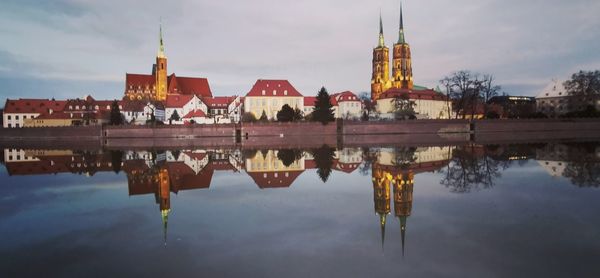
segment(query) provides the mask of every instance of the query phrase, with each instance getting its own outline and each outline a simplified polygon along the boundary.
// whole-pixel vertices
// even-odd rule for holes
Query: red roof
[[[136,90],[140,88],[144,89],[148,87],[148,88],[152,89],[155,84],[156,80],[155,76],[153,75],[141,74],[136,74],[126,73],[126,91],[130,89],[132,89]]]
[[[431,100],[446,100],[447,98],[446,96],[431,89],[421,90],[415,90],[403,89],[391,88],[384,92],[380,95],[380,99],[384,99],[393,98],[404,95],[408,95],[409,99],[416,100],[420,99]]]
[[[213,97],[215,96],[211,97],[203,98],[202,101],[210,108],[227,108],[231,102],[232,102],[237,98],[236,96],[220,97]]]
[[[44,114],[49,112],[51,108],[54,112],[63,110],[67,102],[65,101],[60,101],[44,99],[23,99],[13,100],[7,99],[5,105],[4,109],[4,113],[35,113]]]
[[[262,96],[293,97],[302,97],[302,94],[295,89],[288,80],[265,80],[259,79],[253,86],[246,96]]]
[[[199,95],[205,97],[211,97],[212,95],[208,81],[206,78],[185,77],[178,77],[174,74],[172,74],[167,78],[168,88],[168,93],[170,94]],[[131,88],[135,90],[139,87],[142,89],[148,88],[153,89],[157,78],[153,75],[143,74],[136,74],[126,73],[126,90]]]
[[[290,187],[298,176],[304,172],[302,171],[280,171],[276,172],[259,172],[247,173],[255,182],[261,189],[268,188],[279,188]],[[288,174],[286,177],[286,173]]]
[[[193,110],[191,111],[183,117],[182,118],[184,119],[189,118],[202,117],[206,117],[206,115],[204,111],[197,109],[199,110]]]
[[[346,91],[344,92],[338,93],[331,96],[332,100],[332,105],[335,99],[336,104],[335,104],[336,106],[338,102],[355,101],[361,102],[360,101],[360,100],[355,94],[350,91]]]
[[[212,97],[212,93],[207,79],[205,78],[183,77],[177,77],[175,74],[171,74],[168,78],[168,84],[169,90],[167,91],[171,94],[197,95],[204,97]]]
[[[315,106],[316,98],[317,97],[304,97],[304,106]]]
[[[173,94],[169,94],[168,96],[167,94],[166,107],[169,108],[181,108],[190,101],[195,96],[193,95],[185,95]]]
[[[147,103],[142,101],[123,100],[119,102],[122,107],[121,111],[136,111],[140,112],[145,110],[144,109]]]

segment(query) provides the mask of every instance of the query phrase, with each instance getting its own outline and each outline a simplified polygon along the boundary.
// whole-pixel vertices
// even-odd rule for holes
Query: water
[[[600,144],[590,143],[489,146],[404,146],[336,149],[325,147],[309,150],[176,150],[172,151],[44,150],[5,149],[0,175],[0,276],[5,277],[129,277],[184,276],[233,277],[465,277],[599,277],[600,233]]]

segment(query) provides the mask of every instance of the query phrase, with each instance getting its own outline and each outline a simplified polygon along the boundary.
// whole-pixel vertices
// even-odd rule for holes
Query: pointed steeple
[[[381,240],[382,252],[384,249],[385,233],[385,229],[386,219],[387,215],[385,214],[380,214],[380,220],[381,236]]]
[[[401,236],[402,250],[402,254],[404,258],[405,242],[406,224],[407,217],[406,216],[402,216],[401,218],[400,216],[400,222]]]
[[[399,31],[399,35],[398,44],[406,44],[404,33],[403,22],[403,16],[402,5],[402,1],[400,1],[400,14]]]
[[[383,30],[383,26],[381,12],[380,13],[380,21],[379,23],[380,27],[379,38],[378,47],[384,47],[385,45]]]
[[[163,237],[165,247],[167,245],[167,241],[168,215],[170,211],[170,209],[165,209],[167,210],[161,210],[161,214],[163,225]]]
[[[163,41],[162,28],[162,19],[161,22],[159,26],[159,47],[157,57],[161,58],[165,58],[164,45]]]

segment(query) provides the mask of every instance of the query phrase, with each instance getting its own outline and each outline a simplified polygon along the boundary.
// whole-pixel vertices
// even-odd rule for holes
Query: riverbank
[[[195,146],[212,147],[228,147],[241,146],[250,148],[267,147],[305,147],[325,144],[332,145],[357,146],[370,145],[445,144],[452,145],[472,142],[484,144],[497,144],[513,142],[529,143],[558,140],[563,141],[600,139],[600,119],[532,119],[530,120],[422,120],[387,122],[373,122],[339,121],[324,125],[317,123],[250,123],[222,125],[166,126],[103,126],[43,128],[26,128],[0,129],[0,146],[24,146],[33,145],[62,146],[95,145],[108,147],[151,148],[167,147],[180,148]]]

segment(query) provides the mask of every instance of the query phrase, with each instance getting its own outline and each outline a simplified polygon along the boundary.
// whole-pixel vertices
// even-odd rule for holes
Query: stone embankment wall
[[[105,126],[102,133],[103,137],[108,138],[179,138],[184,139],[206,137],[231,137],[235,136],[235,125],[231,124],[221,125],[201,125],[179,126],[167,126],[169,125],[150,127],[152,126]]]
[[[66,139],[83,140],[96,140],[100,139],[102,135],[100,126],[85,126],[79,127],[73,126],[71,127],[49,127],[27,128],[0,128],[0,140],[10,140],[14,141],[19,140],[62,140]]]
[[[299,123],[243,123],[241,129],[241,133],[242,137],[257,137],[274,136],[279,137],[302,136],[312,136],[333,135],[337,135],[337,127],[335,122],[324,125],[320,123],[306,122],[301,122]]]
[[[344,121],[341,133],[344,135],[365,135],[388,134],[430,134],[453,133],[468,133],[470,130],[469,121],[465,120],[409,120],[407,121],[372,122]]]

